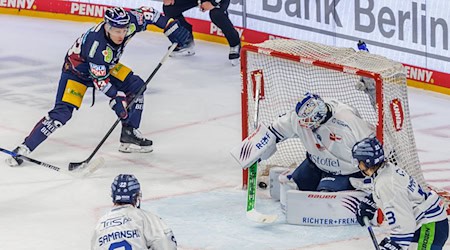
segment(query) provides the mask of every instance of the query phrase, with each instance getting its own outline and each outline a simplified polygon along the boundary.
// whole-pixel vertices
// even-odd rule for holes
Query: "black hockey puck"
[[[260,187],[258,188],[265,189],[267,188],[267,184],[264,182],[259,182],[258,186]]]

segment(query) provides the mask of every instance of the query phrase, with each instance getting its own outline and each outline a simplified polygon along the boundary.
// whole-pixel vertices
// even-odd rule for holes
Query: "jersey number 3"
[[[391,225],[395,223],[396,221],[395,214],[391,211],[390,211],[386,213],[386,217],[389,225]]]

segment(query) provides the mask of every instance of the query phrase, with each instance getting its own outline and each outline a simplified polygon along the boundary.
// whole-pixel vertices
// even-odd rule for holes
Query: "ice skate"
[[[170,57],[175,57],[190,56],[195,54],[195,49],[194,51],[195,43],[192,37],[189,43],[188,43],[184,46],[177,46],[174,50],[170,55]]]
[[[152,145],[152,141],[145,138],[142,135],[137,129],[129,127],[122,127],[122,130],[120,140],[121,144],[119,148],[120,153],[121,152],[128,153],[148,153],[153,151]]]
[[[232,66],[236,66],[240,61],[240,51],[241,47],[240,44],[237,45],[233,47],[230,47],[229,57],[230,63],[231,61]]]
[[[12,157],[9,157],[5,160],[6,164],[10,166],[11,167],[15,167],[20,166],[23,162],[23,160],[19,158],[10,156]],[[21,155],[26,156],[30,154],[30,151],[28,147],[22,144],[21,144],[12,151],[13,152]]]

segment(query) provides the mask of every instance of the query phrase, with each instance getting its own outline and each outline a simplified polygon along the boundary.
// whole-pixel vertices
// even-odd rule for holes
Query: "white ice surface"
[[[106,158],[106,165],[89,178],[78,179],[32,164],[10,169],[4,162],[6,155],[0,155],[0,249],[19,249],[72,250],[89,249],[90,238],[97,219],[111,206],[110,187],[113,177],[120,173],[131,173],[137,176],[143,188],[143,207],[160,215],[173,229],[181,249],[373,249],[367,230],[358,226],[336,227],[310,227],[286,225],[278,204],[270,200],[265,192],[260,193],[256,207],[263,212],[280,214],[281,218],[272,225],[257,224],[246,219],[245,214],[246,193],[240,189],[241,171],[228,153],[240,140],[240,79],[238,67],[231,67],[227,58],[228,46],[196,41],[197,55],[187,58],[170,58],[153,79],[146,93],[145,107],[141,130],[144,135],[154,141],[154,152],[150,154],[124,154],[117,152],[119,129],[115,130],[97,154]],[[35,124],[52,107],[64,55],[75,39],[93,24],[0,15],[0,147],[12,149],[23,140]],[[450,191],[450,97],[415,89],[409,89],[412,119],[419,153],[427,182]],[[69,162],[85,160],[117,118],[110,109],[105,97],[98,93],[95,106],[90,108],[91,94],[88,90],[81,109],[74,113],[72,120],[32,153],[32,157],[64,168]],[[166,51],[169,42],[162,34],[147,32],[136,35],[126,49],[122,61],[145,79],[152,71]],[[379,240],[384,236],[378,232]]]

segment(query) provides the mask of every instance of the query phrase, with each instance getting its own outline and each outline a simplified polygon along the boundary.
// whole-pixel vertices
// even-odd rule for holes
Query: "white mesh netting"
[[[359,51],[349,48],[338,48],[305,41],[280,39],[266,41],[260,44],[244,46],[243,52],[247,55],[242,57],[243,89],[243,104],[242,111],[248,119],[243,119],[243,126],[247,128],[250,134],[254,127],[254,85],[251,78],[251,72],[261,69],[263,76],[263,98],[260,102],[259,121],[268,125],[281,114],[293,109],[301,96],[306,92],[316,93],[325,98],[335,98],[356,108],[364,119],[378,127],[378,134],[382,133],[386,154],[394,155],[395,161],[411,175],[415,177],[422,186],[426,186],[419,163],[410,119],[405,71],[401,64],[381,56]],[[289,139],[277,145],[277,153],[267,161],[263,161],[260,165],[294,167],[298,166],[305,157],[305,149],[299,139]],[[381,75],[382,105],[377,100],[377,107],[382,106],[382,116],[380,117],[370,101],[368,95],[354,87],[360,78],[352,68],[374,73]],[[344,70],[333,69],[312,65],[311,60],[316,60],[334,65]],[[379,126],[378,121],[382,121],[383,127]]]

